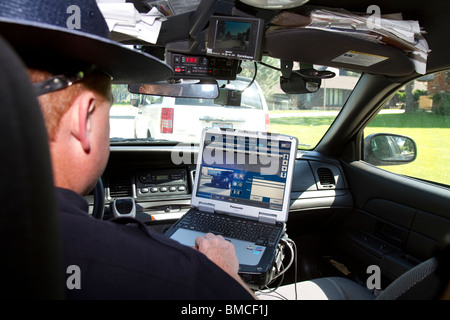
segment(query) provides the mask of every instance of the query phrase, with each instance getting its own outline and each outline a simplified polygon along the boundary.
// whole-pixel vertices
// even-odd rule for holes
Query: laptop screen
[[[205,199],[225,202],[238,205],[245,205],[278,211],[282,211],[286,189],[291,154],[291,145],[295,141],[285,140],[279,140],[279,136],[263,135],[245,135],[232,131],[226,133],[222,131],[207,132],[205,134],[200,168],[198,186],[196,196]]]

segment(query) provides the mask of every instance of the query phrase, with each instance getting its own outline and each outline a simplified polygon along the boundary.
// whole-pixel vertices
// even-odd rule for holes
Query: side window
[[[365,142],[364,160],[386,170],[399,174],[450,186],[450,71],[444,71],[425,76],[409,83],[397,92],[379,113],[368,125],[364,130]],[[387,146],[384,154],[380,149],[383,145]],[[389,153],[389,157],[383,155]]]

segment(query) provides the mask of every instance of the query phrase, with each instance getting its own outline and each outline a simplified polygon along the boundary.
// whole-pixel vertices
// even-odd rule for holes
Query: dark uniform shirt
[[[234,279],[217,266],[201,253],[191,248],[181,245],[162,234],[149,230],[142,224],[135,223],[128,225],[94,219],[88,213],[88,203],[83,197],[69,190],[57,188],[63,242],[65,270],[71,270],[65,275],[72,288],[79,279],[80,287],[66,290],[67,298],[72,299],[237,299],[252,299],[251,295]],[[66,269],[73,265],[79,268],[79,278],[73,268]]]

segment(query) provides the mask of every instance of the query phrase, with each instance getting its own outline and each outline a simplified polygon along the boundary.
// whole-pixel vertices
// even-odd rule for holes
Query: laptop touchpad
[[[229,241],[234,245],[237,257],[240,264],[245,265],[254,266],[258,264],[262,257],[266,248],[265,246],[257,245],[255,243],[251,242],[234,239],[230,239],[226,237],[224,238]],[[195,240],[198,236],[202,236],[205,234],[200,232],[184,229],[178,229],[170,238],[179,242],[182,244],[193,247],[195,244]]]

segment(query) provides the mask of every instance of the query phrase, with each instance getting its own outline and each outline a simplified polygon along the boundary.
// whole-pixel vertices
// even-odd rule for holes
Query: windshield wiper
[[[167,144],[174,145],[180,143],[177,141],[170,140],[164,139],[144,138],[117,138],[115,137],[110,139],[110,143],[113,144],[136,144],[140,145],[145,144]]]

